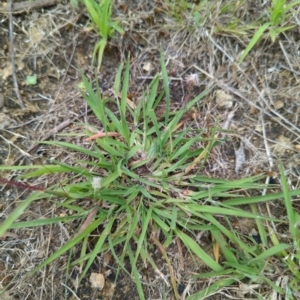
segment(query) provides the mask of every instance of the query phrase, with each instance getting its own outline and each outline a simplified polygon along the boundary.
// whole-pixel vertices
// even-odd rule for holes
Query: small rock
[[[221,90],[217,90],[215,96],[216,94],[216,100],[218,107],[223,108],[231,108],[233,105],[233,96],[230,95]]]
[[[279,100],[275,102],[274,105],[275,109],[280,109],[284,107],[284,102]]]
[[[0,113],[0,130],[2,130],[8,127],[12,124],[13,120],[10,117],[3,113]]]
[[[45,257],[46,254],[44,250],[40,250],[40,252],[39,250],[36,256],[37,258],[42,259],[44,257]]]
[[[261,124],[257,124],[255,128],[255,131],[260,132],[262,132],[263,129]]]
[[[1,93],[0,95],[0,109],[2,109],[4,105],[4,97]]]
[[[152,71],[153,70],[153,66],[152,66],[151,62],[146,62],[145,64],[144,62],[143,68],[142,66],[143,70],[144,70],[148,72]]]
[[[235,172],[238,173],[241,169],[246,159],[246,158],[243,145],[241,142],[239,149],[235,151],[236,161]]]
[[[290,150],[294,148],[293,144],[291,143],[290,139],[282,135],[280,135],[276,140],[277,143],[274,148],[274,153],[279,155],[283,155],[287,150]]]
[[[105,282],[104,275],[100,273],[91,273],[90,278],[90,282],[93,288],[97,288],[98,290],[102,290],[104,286]]]

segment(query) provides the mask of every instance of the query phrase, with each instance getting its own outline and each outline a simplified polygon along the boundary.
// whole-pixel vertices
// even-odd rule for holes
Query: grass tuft
[[[81,245],[80,257],[70,263],[68,267],[79,265],[81,269],[80,280],[85,277],[96,257],[105,251],[110,251],[121,269],[127,272],[123,266],[125,257],[129,258],[140,299],[145,299],[142,283],[137,268],[138,260],[148,261],[155,270],[160,271],[149,251],[153,244],[159,249],[168,266],[171,284],[175,297],[179,299],[176,280],[167,250],[174,238],[178,238],[190,253],[205,264],[209,272],[195,275],[193,279],[206,278],[214,278],[214,282],[207,288],[192,295],[187,299],[201,299],[227,286],[244,282],[271,286],[280,294],[284,295],[284,290],[273,283],[263,272],[274,268],[272,258],[280,259],[288,271],[299,280],[299,236],[297,226],[299,217],[292,207],[291,195],[299,194],[300,191],[289,192],[282,168],[281,175],[283,193],[271,193],[264,197],[252,195],[269,187],[260,183],[266,175],[261,175],[229,181],[202,176],[201,172],[212,150],[223,142],[217,137],[220,130],[216,124],[210,131],[192,129],[192,124],[184,121],[184,115],[209,93],[209,90],[204,91],[182,108],[175,111],[171,110],[168,77],[163,56],[161,62],[163,90],[159,91],[159,75],[155,76],[144,93],[139,103],[133,104],[127,97],[129,86],[129,60],[119,68],[115,82],[115,99],[103,99],[98,85],[95,91],[87,78],[83,75],[83,81],[86,91],[83,96],[98,119],[101,130],[96,135],[85,126],[87,137],[85,143],[80,146],[64,142],[46,142],[54,146],[62,147],[85,157],[78,166],[53,161],[53,165],[43,166],[0,167],[1,170],[34,169],[20,178],[28,178],[67,171],[71,175],[65,182],[31,194],[0,226],[0,237],[9,229],[72,222],[75,218],[81,220],[81,225],[73,237],[29,274],[32,275],[67,252],[75,253],[78,245]],[[281,196],[284,200],[288,214],[291,236],[294,243],[280,243],[275,232],[269,232],[273,245],[269,245],[263,225],[269,222],[278,223],[283,221],[270,216],[258,215],[256,206],[264,202],[278,200]],[[37,222],[18,222],[18,219],[32,202],[50,198],[59,207],[66,208],[74,213],[69,217],[44,219]],[[232,227],[232,217],[247,218],[255,220],[263,241],[262,245],[253,244],[250,238],[239,235]],[[204,249],[196,240],[197,232],[206,231],[212,238],[212,246]],[[164,98],[166,102],[166,113],[160,118],[156,112]],[[297,279],[291,279],[288,285],[292,292],[297,290]],[[91,235],[99,237],[93,247],[90,242]],[[93,204],[89,207],[83,207],[79,204],[86,201]],[[253,212],[243,209],[249,203]],[[240,191],[247,191],[248,197],[241,196]]]

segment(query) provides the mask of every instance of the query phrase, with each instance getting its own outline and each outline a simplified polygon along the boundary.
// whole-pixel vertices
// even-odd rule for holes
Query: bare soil
[[[137,101],[143,90],[160,69],[160,48],[164,54],[170,78],[172,104],[175,109],[182,107],[204,89],[214,87],[210,95],[204,99],[203,109],[197,112],[196,122],[198,126],[213,126],[217,121],[228,141],[214,149],[210,159],[204,171],[206,175],[230,179],[253,175],[259,172],[272,171],[276,180],[278,158],[283,161],[292,188],[297,188],[300,169],[299,143],[299,79],[300,65],[299,61],[300,33],[297,27],[280,36],[275,43],[259,43],[240,67],[236,66],[236,60],[246,43],[246,38],[237,39],[222,29],[229,20],[216,10],[209,23],[196,27],[176,22],[166,14],[164,1],[146,1],[132,0],[125,3],[116,1],[114,16],[119,18],[126,34],[110,39],[100,72],[96,74],[91,66],[91,53],[98,38],[96,34],[85,29],[88,19],[82,9],[73,9],[69,3],[58,3],[51,7],[14,15],[14,47],[18,82],[25,109],[20,109],[15,93],[10,59],[8,15],[1,10],[0,47],[0,95],[5,101],[0,111],[0,154],[0,165],[47,163],[50,158],[68,162],[73,158],[69,151],[36,144],[44,139],[65,140],[80,143],[84,137],[78,122],[97,124],[97,120],[88,112],[88,108],[78,89],[81,79],[80,70],[91,80],[98,80],[103,94],[110,94],[118,66],[130,55],[130,93],[133,101]],[[77,233],[79,224],[73,223],[68,225],[61,225],[15,230],[13,235],[0,239],[0,287],[9,287],[2,299],[138,299],[134,279],[130,276],[131,268],[128,261],[117,278],[117,264],[109,253],[99,257],[84,280],[77,284],[80,271],[77,266],[65,271],[69,257],[63,256],[30,279],[25,275]],[[190,280],[192,274],[207,271],[203,263],[186,251],[175,241],[168,250],[182,299],[191,294],[208,286],[210,282]],[[161,273],[155,273],[152,267],[139,262],[139,268],[147,299],[174,299],[167,266],[158,249],[154,245],[151,253]],[[4,186],[0,189],[0,221],[5,219],[30,191]],[[30,220],[68,213],[49,201],[42,201],[34,205],[22,216],[22,220]],[[233,226],[241,235],[247,235],[255,225],[252,221],[232,218]],[[93,287],[89,278],[92,272],[104,274],[105,284],[101,291]],[[54,178],[40,178],[32,184],[44,187],[63,179],[58,176]],[[213,250],[210,237],[200,234],[199,242],[209,253]],[[242,145],[246,159],[237,171],[236,152]],[[272,214],[279,217],[284,214],[281,203],[274,203]],[[229,295],[239,297],[233,290],[227,294],[217,294],[207,299],[229,299]],[[26,76],[37,74],[37,85],[25,85]],[[249,16],[249,6],[238,9],[241,18]],[[193,85],[189,84],[191,74],[197,74],[199,82]],[[1,177],[12,179],[18,174],[2,173]],[[71,258],[76,259],[81,251],[79,246]],[[251,6],[254,12],[264,8],[256,4]],[[210,36],[211,29],[219,27],[216,34]],[[67,137],[68,133],[77,133],[77,137]],[[248,298],[256,299],[252,294]]]

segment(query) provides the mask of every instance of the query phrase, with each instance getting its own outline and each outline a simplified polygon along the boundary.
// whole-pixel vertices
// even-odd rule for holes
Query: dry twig
[[[20,107],[23,109],[24,109],[24,105],[21,97],[18,85],[16,73],[14,54],[14,45],[13,28],[12,9],[12,0],[8,0],[8,5],[9,23],[9,27],[10,47],[10,52],[12,69],[12,73],[14,84],[15,92],[19,102]]]
[[[46,7],[52,6],[56,4],[59,1],[57,0],[37,0],[35,1],[27,1],[15,3],[12,5],[7,7],[7,8],[3,6],[4,7],[0,8],[0,13],[5,13],[18,14],[27,13],[32,10],[36,9],[40,9]]]
[[[82,113],[78,116],[75,117],[71,119],[68,119],[63,122],[50,131],[42,140],[47,140],[58,132],[69,126],[69,125],[77,119],[80,118],[86,114],[87,114],[92,111],[89,108],[87,111]],[[27,150],[27,153],[29,153],[37,148],[38,148],[39,144],[36,144],[32,146]],[[18,162],[23,158],[23,155],[21,155],[17,157],[17,158],[14,162],[14,166]]]
[[[180,297],[178,293],[176,281],[174,273],[172,266],[165,249],[163,246],[155,236],[155,233],[152,233],[151,236],[151,240],[154,242],[161,252],[164,258],[165,259],[169,270],[170,276],[171,281],[174,293],[174,295],[177,300],[181,298]]]

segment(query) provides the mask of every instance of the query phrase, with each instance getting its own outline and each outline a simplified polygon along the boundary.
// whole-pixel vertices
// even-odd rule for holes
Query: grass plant
[[[291,29],[297,25],[284,25],[289,19],[291,13],[290,12],[292,8],[300,3],[300,1],[294,1],[289,3],[285,0],[272,0],[272,5],[268,11],[268,16],[269,20],[265,23],[261,24],[259,28],[253,36],[245,50],[243,52],[240,58],[239,63],[241,63],[261,38],[266,31],[267,33],[273,43],[274,43],[278,34],[282,33]]]
[[[169,268],[171,282],[175,297],[179,299],[176,280],[167,250],[175,238],[180,239],[184,246],[207,266],[210,272],[193,276],[195,280],[206,278],[214,278],[214,282],[207,288],[192,295],[187,299],[201,299],[225,287],[242,282],[259,285],[257,293],[262,294],[263,286],[268,286],[283,297],[298,290],[300,275],[299,268],[299,242],[298,223],[300,218],[293,208],[291,198],[300,191],[289,192],[282,167],[281,176],[283,192],[270,194],[264,197],[258,196],[243,197],[238,191],[247,191],[250,195],[255,191],[260,191],[266,187],[261,181],[264,175],[230,181],[201,176],[201,168],[209,157],[211,150],[222,142],[217,137],[220,130],[217,125],[209,132],[193,128],[192,123],[186,125],[181,121],[185,113],[195,105],[202,106],[198,102],[210,91],[205,91],[188,103],[186,108],[175,111],[171,111],[168,77],[163,57],[161,63],[164,90],[159,91],[160,75],[155,76],[138,104],[134,105],[127,97],[129,85],[129,62],[118,70],[114,85],[115,99],[102,99],[98,85],[95,92],[91,83],[83,76],[85,91],[83,96],[99,121],[99,128],[104,129],[100,134],[91,132],[92,125],[84,125],[88,143],[80,146],[69,143],[54,141],[45,143],[64,148],[84,157],[75,164],[69,165],[55,160],[52,165],[1,167],[2,170],[32,170],[20,176],[21,179],[30,179],[38,176],[62,172],[70,174],[65,182],[34,192],[18,206],[15,210],[0,226],[0,237],[9,229],[55,224],[59,222],[69,223],[80,219],[82,225],[69,241],[28,274],[33,274],[67,252],[72,253],[81,246],[79,258],[70,261],[69,268],[78,264],[82,269],[80,280],[84,278],[95,259],[100,254],[109,250],[121,269],[128,272],[123,266],[124,258],[128,257],[131,263],[133,276],[140,299],[145,299],[144,291],[137,266],[138,259],[149,262],[155,270],[160,270],[148,251],[153,244],[159,249]],[[269,224],[283,221],[273,218],[257,214],[256,205],[284,198],[292,241],[288,244],[280,243],[276,233]],[[45,198],[54,201],[58,206],[74,212],[69,216],[22,222],[17,221],[30,204]],[[263,243],[258,245],[246,237],[242,237],[232,230],[231,219],[232,215],[239,218],[251,218],[255,220]],[[265,274],[274,269],[274,260],[281,260],[285,272],[289,271],[293,276],[287,283],[288,289],[281,288]],[[210,251],[201,247],[196,241],[195,236],[200,231],[210,232],[213,246]],[[97,241],[92,249],[89,245],[89,236],[96,233],[97,228],[101,228]],[[157,117],[156,110],[161,103],[165,99],[166,113],[161,117]],[[78,203],[85,199],[93,202],[89,208],[82,208]],[[246,205],[252,206],[252,212],[242,209]],[[120,254],[116,248],[121,245],[123,250]],[[157,239],[158,231],[163,238]],[[272,243],[267,239],[269,235]]]
[[[93,63],[97,56],[97,67],[99,71],[102,63],[103,54],[109,38],[117,31],[118,33],[123,34],[124,32],[122,28],[115,22],[111,20],[112,13],[112,9],[113,1],[111,0],[102,0],[98,2],[94,0],[83,0],[83,3],[87,9],[89,15],[91,19],[93,25],[93,29],[96,31],[100,38],[100,40],[95,46],[93,53]]]

